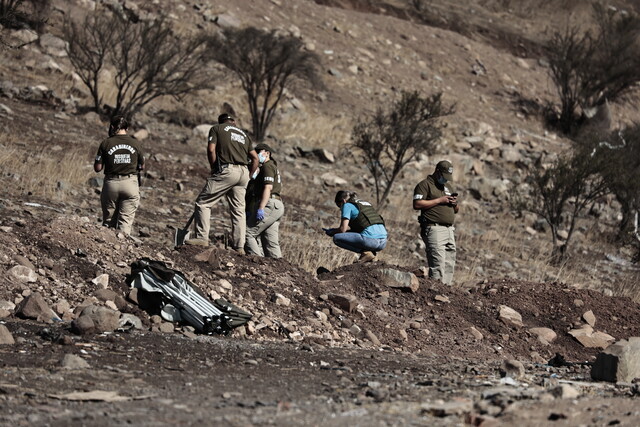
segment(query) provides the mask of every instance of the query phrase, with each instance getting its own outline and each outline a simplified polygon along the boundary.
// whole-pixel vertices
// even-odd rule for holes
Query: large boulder
[[[640,337],[631,337],[627,340],[620,340],[609,347],[598,355],[592,367],[591,376],[594,380],[600,380],[614,382],[631,382],[636,378],[640,379]]]

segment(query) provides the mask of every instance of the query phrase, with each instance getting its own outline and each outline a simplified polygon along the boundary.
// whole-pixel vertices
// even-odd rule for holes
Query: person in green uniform
[[[246,253],[275,258],[282,258],[279,242],[279,224],[284,212],[284,207],[281,197],[281,178],[276,162],[272,157],[273,150],[266,144],[260,143],[255,146],[260,165],[259,173],[255,179],[250,182],[247,192],[247,235],[245,249]],[[262,249],[259,244],[260,240]]]
[[[333,237],[333,242],[339,247],[361,254],[356,262],[370,262],[376,260],[377,253],[385,248],[387,243],[387,231],[382,216],[380,216],[369,202],[359,199],[355,192],[342,190],[337,192],[335,199],[336,206],[341,210],[340,227],[323,229],[327,235]]]
[[[422,211],[418,218],[421,229],[421,236],[426,246],[426,253],[429,269],[429,277],[437,279],[448,285],[452,284],[456,258],[456,249],[454,221],[459,209],[456,194],[450,183],[453,176],[453,167],[450,161],[443,160],[437,163],[434,173],[422,181],[415,187],[413,197],[413,209]]]
[[[208,140],[207,156],[211,170],[211,174],[197,198],[195,204],[194,221],[195,227],[194,238],[187,240],[185,244],[205,246],[209,245],[210,215],[212,206],[220,199],[225,196],[229,204],[230,210],[232,230],[231,244],[233,249],[244,254],[246,235],[245,199],[246,190],[249,178],[259,168],[258,157],[252,146],[252,141],[247,133],[235,125],[235,119],[228,114],[221,114],[218,118],[218,123],[210,128]],[[251,160],[250,169],[246,167]]]
[[[118,229],[127,235],[131,234],[133,221],[140,201],[140,196],[137,175],[138,171],[144,170],[144,158],[139,141],[127,134],[129,124],[124,116],[114,116],[110,123],[109,137],[101,142],[94,163],[94,172],[100,172],[104,170],[105,177],[101,194],[101,201],[103,216],[102,225]]]

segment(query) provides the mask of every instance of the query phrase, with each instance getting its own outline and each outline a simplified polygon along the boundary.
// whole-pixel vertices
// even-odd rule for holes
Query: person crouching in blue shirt
[[[387,231],[382,216],[378,214],[371,204],[363,200],[358,199],[355,192],[340,190],[335,197],[335,203],[341,211],[340,224],[338,228],[323,229],[328,236],[332,236],[335,244],[344,249],[361,254],[356,262],[371,262],[376,260],[377,253],[385,248],[387,243]]]

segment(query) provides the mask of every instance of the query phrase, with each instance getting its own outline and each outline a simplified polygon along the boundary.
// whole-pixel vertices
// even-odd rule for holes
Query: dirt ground
[[[496,359],[411,354],[380,350],[329,348],[320,345],[286,342],[270,343],[239,339],[201,336],[194,340],[180,335],[143,332],[106,334],[62,340],[60,335],[69,336],[63,328],[11,321],[7,323],[19,342],[12,348],[2,347],[2,371],[0,387],[0,420],[6,425],[219,425],[385,425],[559,425],[638,425],[637,386],[615,386],[590,382],[588,369],[583,367],[554,368],[538,364],[527,364],[526,378],[514,383],[501,382]],[[60,363],[65,354],[76,354],[88,362],[89,367],[81,369],[62,368]],[[581,391],[581,397],[574,399],[554,398],[552,391],[563,384],[569,384]]]
[[[215,285],[223,277],[233,288],[222,295],[254,315],[251,328],[241,327],[226,337],[193,334],[187,326],[176,325],[174,332],[158,332],[150,315],[128,300],[119,311],[138,315],[144,323],[143,329],[84,335],[72,334],[69,321],[46,323],[10,316],[2,320],[15,339],[15,344],[0,346],[0,402],[2,423],[17,425],[166,425],[170,424],[289,425],[546,425],[637,425],[639,384],[608,384],[590,380],[590,364],[601,349],[586,349],[566,332],[585,323],[581,316],[590,309],[596,317],[595,328],[619,339],[640,335],[640,306],[624,298],[607,297],[597,292],[569,287],[560,283],[531,283],[503,279],[481,283],[471,288],[451,288],[422,277],[415,293],[385,285],[384,269],[405,270],[383,263],[349,265],[313,276],[284,261],[242,256],[218,246],[207,251],[189,246],[176,250],[131,241],[82,217],[60,215],[54,212],[17,220],[10,208],[2,221],[1,244],[15,260],[20,252],[32,261],[42,280],[32,285],[2,278],[0,300],[16,300],[37,290],[53,308],[65,298],[73,311],[95,300],[99,290],[90,280],[108,270],[110,287],[125,301],[130,290],[126,280],[132,260],[153,255],[171,262],[206,293],[221,289]],[[499,306],[506,305],[521,313],[523,326],[511,325],[499,318]],[[551,344],[541,342],[528,329],[547,326],[559,335]],[[525,374],[503,377],[505,360],[522,362]],[[333,303],[329,295],[347,295],[356,299],[352,312]],[[553,367],[547,363],[557,352],[574,365]],[[80,357],[87,365],[77,366],[64,362],[66,354]],[[290,299],[288,306],[276,303],[276,293]]]

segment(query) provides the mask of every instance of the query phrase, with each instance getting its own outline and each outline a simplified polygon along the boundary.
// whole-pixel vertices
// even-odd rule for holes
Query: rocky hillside
[[[548,264],[551,237],[543,222],[531,214],[519,216],[508,207],[529,169],[548,163],[572,143],[544,126],[541,108],[555,99],[542,46],[545,37],[575,18],[589,25],[586,2],[476,0],[464,3],[445,0],[420,1],[242,0],[231,2],[53,0],[50,18],[40,35],[28,29],[3,29],[3,39],[15,47],[0,50],[0,289],[1,421],[36,425],[212,423],[298,425],[495,425],[500,422],[523,425],[630,424],[639,416],[631,398],[639,393],[632,377],[605,378],[619,385],[590,382],[596,355],[616,341],[640,335],[639,272],[629,249],[616,244],[617,207],[612,198],[601,199],[579,223],[571,261],[559,267]],[[144,20],[166,10],[177,31],[194,32],[249,25],[282,31],[302,39],[307,49],[321,55],[323,91],[290,90],[267,137],[283,174],[286,212],[281,229],[284,259],[275,260],[239,255],[224,246],[229,223],[223,202],[213,210],[212,233],[215,244],[206,250],[191,247],[173,248],[173,231],[185,223],[208,171],[203,146],[207,129],[222,108],[232,107],[244,125],[250,122],[239,83],[221,70],[211,70],[217,86],[180,100],[158,99],[135,117],[133,131],[149,155],[132,238],[100,226],[99,194],[103,179],[91,167],[97,145],[106,133],[106,123],[91,110],[88,93],[74,74],[60,37],[63,16],[81,16],[97,7],[124,8],[129,15]],[[339,188],[355,188],[362,197],[373,198],[373,183],[349,142],[352,125],[364,115],[391,104],[401,89],[444,94],[445,101],[457,105],[436,152],[422,154],[405,168],[385,214],[392,237],[379,262],[354,265],[352,255],[334,247],[319,229],[338,222],[332,197]],[[154,308],[143,307],[128,281],[132,262],[145,257],[165,262],[182,272],[209,299],[223,297],[253,314],[252,320],[225,338],[198,335],[192,326],[165,321]],[[409,200],[413,187],[441,158],[452,159],[462,202],[457,226],[458,262],[454,288],[426,279],[424,253]],[[630,105],[612,105],[615,127],[631,121],[636,113]],[[610,2],[613,8],[633,7],[631,2]],[[636,348],[634,339],[619,348]]]

